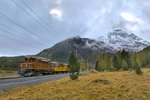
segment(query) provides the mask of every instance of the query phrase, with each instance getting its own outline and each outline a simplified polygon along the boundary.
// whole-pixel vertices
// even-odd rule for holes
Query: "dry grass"
[[[10,77],[17,76],[17,71],[9,70],[0,70],[0,78]]]
[[[92,73],[85,75],[80,76],[79,79],[75,81],[71,81],[69,78],[65,78],[57,81],[49,82],[35,86],[29,87],[28,86],[15,89],[12,90],[8,92],[2,93],[0,95],[0,100],[150,100],[150,70],[148,69],[143,69],[143,75],[139,76],[137,75],[133,72],[125,71],[127,72],[103,72],[97,73],[99,72]],[[109,84],[104,84],[107,83]]]

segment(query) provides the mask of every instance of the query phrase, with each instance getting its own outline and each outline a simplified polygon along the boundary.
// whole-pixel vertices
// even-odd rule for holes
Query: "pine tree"
[[[83,59],[78,60],[80,64],[80,71],[83,71],[88,70],[88,66],[86,65],[88,65],[86,60],[82,58]]]
[[[113,67],[112,56],[108,54],[104,55],[106,56],[105,59],[106,65],[106,69],[109,71],[113,70]]]
[[[70,75],[70,79],[74,80],[77,79],[78,79],[80,68],[80,62],[79,64],[78,60],[74,54],[75,53],[71,53],[70,57],[69,58],[69,66],[68,64]]]
[[[143,74],[142,73],[141,68],[137,66],[136,70],[136,74],[139,75]]]
[[[99,67],[99,71],[103,71],[107,69],[106,68],[108,62],[106,62],[106,54],[102,53],[103,54],[100,54],[99,58],[98,62],[99,60],[99,65],[98,63]]]
[[[122,69],[124,70],[128,70],[128,66],[125,60],[122,60]]]
[[[99,71],[99,61],[96,61],[95,68],[95,70]]]
[[[119,67],[119,64],[117,56],[115,54],[115,57],[113,59],[113,65],[118,71]]]
[[[136,74],[138,75],[142,74],[141,67],[140,69],[141,65],[141,64],[137,57],[135,59],[135,66],[134,66]]]
[[[118,52],[117,53],[113,59],[113,64],[116,69],[119,70],[122,68],[122,61],[121,56],[121,52],[120,51]]]
[[[121,53],[121,59],[125,61],[127,65],[126,68],[127,71],[130,67],[131,69],[131,63],[130,59],[131,61],[130,57],[129,52],[128,52],[124,50],[122,50]]]
[[[127,55],[126,51],[123,49],[120,53],[121,59],[126,59],[126,55]]]

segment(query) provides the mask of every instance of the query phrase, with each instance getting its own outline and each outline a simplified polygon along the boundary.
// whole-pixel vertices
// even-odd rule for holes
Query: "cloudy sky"
[[[61,41],[70,37],[78,35],[85,37],[94,38],[104,35],[111,31],[115,28],[123,28],[128,30],[148,41],[150,41],[150,0],[0,0],[0,56],[26,55],[35,54],[46,48],[48,48]]]

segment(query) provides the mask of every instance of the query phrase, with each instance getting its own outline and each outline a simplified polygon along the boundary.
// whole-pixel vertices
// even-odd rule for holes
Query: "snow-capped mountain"
[[[71,52],[75,52],[78,58],[80,58],[87,59],[92,57],[93,56],[97,56],[101,53],[106,53],[113,54],[117,51],[115,49],[105,43],[101,41],[95,41],[97,40],[87,38],[73,37],[74,38],[70,38],[58,43],[52,47],[48,49],[43,50],[43,51],[38,54],[37,55],[37,56],[41,56],[47,58],[48,58],[54,61],[67,62],[68,60],[68,58]],[[95,61],[95,59],[90,59],[91,61]]]
[[[99,38],[95,40],[99,41],[103,41],[103,42],[117,50],[124,49],[128,51],[135,52],[142,50],[148,46],[150,46],[150,43],[146,41],[132,33],[122,29],[116,29],[111,32],[109,33],[108,34],[106,37],[97,37]]]
[[[119,50],[124,49],[131,52],[136,52],[141,50],[147,47],[148,46],[150,46],[150,43],[147,42],[135,35],[127,31],[120,29],[116,29],[111,32],[105,37],[102,37],[102,36],[96,39],[84,38],[79,37],[79,36],[67,39],[63,41],[58,43],[52,47],[48,49],[46,49],[40,52],[37,56],[41,56],[47,58],[48,58],[54,61],[67,62],[67,60],[71,52],[75,52],[78,58],[88,59],[89,58],[92,60],[90,61],[95,61],[96,57],[101,53],[106,53],[113,54],[117,52]],[[93,60],[90,58],[94,58]]]
[[[85,38],[75,37],[68,40],[72,40],[70,41],[74,40],[74,44],[76,47],[77,48],[81,47],[80,48],[88,49],[88,48],[92,50],[93,51],[98,51],[99,50],[104,51],[110,53],[115,53],[116,50],[112,47],[108,45],[104,42],[102,41],[98,41],[93,39]]]

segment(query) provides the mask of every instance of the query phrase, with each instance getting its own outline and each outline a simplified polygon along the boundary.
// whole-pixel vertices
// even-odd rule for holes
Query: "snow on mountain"
[[[40,52],[37,56],[40,56],[51,59],[51,60],[63,62],[67,62],[67,60],[71,52],[76,52],[77,57],[86,59],[91,57],[92,56],[96,56],[100,53],[106,53],[113,54],[117,52],[119,50],[125,49],[126,51],[133,52],[137,52],[149,46],[150,46],[150,43],[146,41],[145,41],[132,33],[122,29],[115,29],[106,36],[101,36],[96,39],[86,38],[82,38],[78,36],[71,38],[67,39],[56,44],[52,47],[44,50]],[[96,59],[92,60],[90,60],[94,62],[95,60]]]
[[[83,48],[88,48],[94,50],[92,51],[102,50],[108,52],[113,52],[111,51],[115,52],[119,50],[125,49],[127,51],[132,52],[136,52],[140,51],[149,46],[150,46],[150,43],[147,41],[146,41],[139,37],[134,34],[133,33],[123,29],[117,28],[118,29],[114,29],[111,33],[110,31],[106,36],[101,36],[95,39],[86,38],[74,37],[75,38],[81,38],[79,39],[80,41],[76,43],[80,43],[77,45],[76,46],[80,45],[81,48],[81,43]]]
[[[70,38],[69,40],[75,42],[73,43],[76,48],[77,48],[91,49],[93,51],[103,51],[111,53],[115,53],[116,50],[112,47],[108,45],[104,42],[103,41],[99,41],[92,39],[87,38],[73,37],[74,38]]]
[[[67,63],[69,56],[71,52],[75,52],[78,58],[83,58],[85,59],[93,57],[97,57],[98,54],[102,53],[106,53],[113,54],[117,52],[119,50],[124,49],[131,52],[136,52],[141,50],[147,47],[148,46],[150,46],[150,43],[142,39],[135,35],[130,32],[120,29],[115,29],[106,36],[101,36],[96,39],[86,38],[82,38],[78,36],[71,38],[67,39],[56,44],[52,47],[44,50],[42,51],[38,54],[36,55],[39,56],[44,57],[50,59],[54,61],[65,62]],[[95,62],[95,59],[90,59],[91,62]]]
[[[110,52],[108,53],[112,52],[111,53],[113,52],[114,54],[115,50],[113,47],[112,47],[108,45],[102,41],[98,41],[90,39],[88,39],[86,38],[85,42],[85,46],[83,47],[88,48],[90,48],[94,51],[98,50],[102,50],[106,52]]]
[[[112,47],[117,50],[124,49],[128,51],[135,52],[142,50],[148,46],[150,46],[150,43],[146,41],[141,38],[140,38],[132,33],[126,30],[120,29],[114,29],[112,32],[108,33],[108,35],[106,37],[102,36],[97,38],[96,40],[98,41],[102,41],[106,43],[108,45]]]

